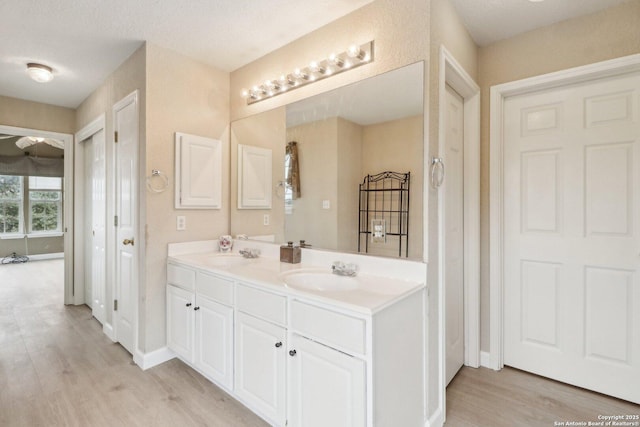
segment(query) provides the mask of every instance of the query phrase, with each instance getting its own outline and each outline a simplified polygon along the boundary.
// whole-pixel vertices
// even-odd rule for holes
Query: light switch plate
[[[322,203],[322,209],[330,209],[330,200],[323,200]]]

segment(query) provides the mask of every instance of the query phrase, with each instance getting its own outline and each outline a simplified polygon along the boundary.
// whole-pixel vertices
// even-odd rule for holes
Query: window
[[[55,177],[29,177],[29,228],[31,233],[58,232],[62,232],[62,179]]]
[[[0,234],[13,234],[22,233],[23,227],[23,178],[19,176],[14,176],[0,175]]]
[[[29,177],[0,175],[0,236],[12,237],[13,235],[58,233],[62,232],[62,178],[56,177]]]

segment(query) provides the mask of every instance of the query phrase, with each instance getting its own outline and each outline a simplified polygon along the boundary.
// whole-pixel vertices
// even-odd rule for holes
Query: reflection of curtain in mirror
[[[299,166],[298,161],[298,153],[297,144],[294,140],[287,143],[285,155],[285,181],[289,191],[291,191],[292,200],[301,197],[300,186]]]

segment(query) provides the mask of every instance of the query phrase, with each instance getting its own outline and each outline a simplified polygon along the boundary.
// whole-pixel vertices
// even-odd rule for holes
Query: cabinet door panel
[[[194,358],[194,317],[193,313],[194,295],[193,293],[177,287],[169,285],[167,288],[167,344],[169,348],[186,361],[193,362]]]
[[[296,351],[295,355],[289,358],[290,385],[289,389],[290,403],[289,425],[296,427],[349,427],[364,426],[366,422],[366,381],[365,362],[341,352],[301,337],[294,334],[290,348]]]
[[[284,425],[285,421],[285,385],[286,339],[285,329],[242,313],[238,311],[236,319],[236,326],[235,341],[236,345],[235,362],[235,393],[249,406],[254,408],[267,418],[277,424]]]
[[[204,373],[228,389],[232,389],[233,383],[232,349],[233,343],[233,308],[217,303],[209,298],[198,295],[197,300],[198,309],[196,316],[196,366]]]

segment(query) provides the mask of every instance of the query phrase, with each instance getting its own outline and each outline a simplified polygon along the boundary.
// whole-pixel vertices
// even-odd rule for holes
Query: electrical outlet
[[[177,216],[177,220],[176,225],[178,231],[181,231],[186,230],[186,216]]]
[[[270,218],[269,214],[264,214],[263,219],[263,224],[264,226],[268,226],[270,223]]]

